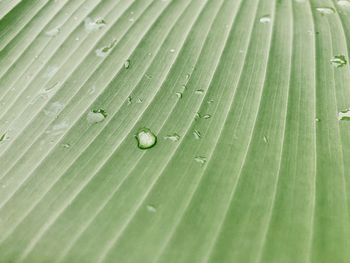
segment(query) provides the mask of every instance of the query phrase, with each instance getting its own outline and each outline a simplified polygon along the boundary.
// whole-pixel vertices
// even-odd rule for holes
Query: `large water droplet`
[[[345,66],[347,63],[347,61],[344,55],[337,55],[333,57],[330,61],[334,66],[338,68],[341,67]]]
[[[350,121],[350,109],[345,109],[347,110],[340,111],[338,114],[338,120],[341,120]]]
[[[335,9],[331,7],[320,7],[315,9],[322,15],[329,15],[335,13]]]
[[[156,136],[150,129],[146,128],[142,128],[137,132],[136,137],[138,144],[138,148],[143,149],[147,149],[151,148],[156,145],[157,141],[157,137]]]
[[[107,116],[107,114],[105,110],[103,109],[95,109],[91,111],[90,111],[87,116],[87,120],[89,124],[93,124],[98,123],[104,121],[104,120]]]
[[[104,27],[106,24],[105,20],[104,20],[101,18],[93,19],[89,17],[87,17],[84,21],[84,26],[86,31],[91,32],[96,31]]]
[[[180,137],[177,133],[175,133],[168,135],[164,136],[165,141],[166,140],[169,140],[175,142],[179,141]]]

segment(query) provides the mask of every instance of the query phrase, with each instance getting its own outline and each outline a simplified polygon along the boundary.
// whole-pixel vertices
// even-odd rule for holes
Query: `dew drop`
[[[262,17],[259,19],[259,22],[263,24],[267,24],[271,22],[271,17],[268,15],[266,15]]]
[[[179,141],[180,137],[177,133],[175,133],[168,135],[164,136],[165,141],[166,140],[169,140],[175,142]]]
[[[127,103],[128,105],[132,104],[132,98],[130,95],[127,99]]]
[[[196,140],[197,138],[197,140],[201,138],[201,134],[196,128],[193,132],[193,134],[195,138]]]
[[[190,78],[190,74],[186,74],[185,78],[188,79]]]
[[[335,9],[331,7],[320,7],[315,9],[322,15],[328,15],[333,14],[335,13]]]
[[[140,98],[138,98],[136,103],[140,103],[139,104],[143,102],[144,101]]]
[[[338,114],[338,120],[341,120],[350,121],[350,109],[345,109],[347,110],[340,111]]]
[[[155,213],[157,212],[157,210],[155,206],[151,205],[147,205],[147,207],[146,207],[148,212]]]
[[[126,60],[124,63],[124,67],[125,69],[129,69],[130,67],[130,60]]]
[[[321,120],[318,118],[315,119],[316,122],[320,122]]]
[[[202,116],[203,119],[207,119],[211,118],[211,115],[210,114],[206,114]]]
[[[156,136],[150,129],[146,128],[142,128],[137,132],[136,137],[138,144],[138,148],[143,149],[147,149],[151,148],[156,145],[157,141],[157,137]]]
[[[333,65],[338,68],[341,67],[345,66],[347,63],[347,61],[344,55],[337,55],[333,57],[330,61],[332,64]]]
[[[194,159],[196,162],[201,164],[202,167],[206,162],[207,161],[206,157],[200,156],[196,156]]]
[[[105,110],[103,109],[95,109],[91,111],[87,114],[87,120],[89,124],[93,124],[98,123],[104,121],[107,116],[107,114]]]
[[[175,52],[175,49],[170,49],[170,52],[173,53]]]

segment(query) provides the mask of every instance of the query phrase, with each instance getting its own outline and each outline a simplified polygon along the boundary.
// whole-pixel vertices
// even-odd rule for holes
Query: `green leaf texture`
[[[233,263],[350,263],[350,121],[350,69],[348,64],[350,47],[350,1],[345,0],[13,0],[0,0],[0,263]]]

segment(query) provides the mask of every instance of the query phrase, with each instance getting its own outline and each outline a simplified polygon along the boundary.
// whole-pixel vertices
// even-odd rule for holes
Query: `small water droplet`
[[[207,119],[211,118],[211,115],[210,114],[206,114],[202,116],[203,119]]]
[[[126,60],[124,63],[124,67],[125,69],[129,69],[130,67],[130,60]]]
[[[315,119],[316,122],[320,122],[321,120],[318,118]]]
[[[130,22],[134,22],[136,20],[132,17],[127,20]]]
[[[152,79],[152,76],[146,73],[145,76],[147,79]]]
[[[196,128],[193,132],[193,134],[195,138],[196,139],[200,139],[201,138],[201,134]]]
[[[271,17],[268,15],[266,15],[262,17],[259,19],[259,22],[263,24],[267,24],[271,22]]]
[[[87,17],[84,21],[84,26],[86,31],[91,32],[96,31],[104,27],[106,24],[105,20],[101,18],[93,19],[89,17]]]
[[[333,65],[338,68],[341,67],[345,66],[347,63],[347,61],[344,55],[337,55],[333,57],[330,61],[332,64]]]
[[[265,143],[268,143],[268,139],[267,136],[264,136],[263,139]]]
[[[328,15],[333,14],[335,13],[335,9],[331,7],[320,7],[315,9],[322,15]]]
[[[96,48],[95,53],[98,57],[102,57],[103,58],[107,56],[116,43],[116,40],[113,40],[110,44],[106,46],[99,49],[97,49]]]
[[[215,100],[211,99],[206,102],[209,104],[210,104],[214,102],[214,101]]]
[[[340,111],[338,114],[338,120],[341,120],[350,121],[350,109],[345,109],[347,110]]]
[[[175,93],[178,98],[181,99],[183,95],[181,92],[177,92]]]
[[[165,141],[166,140],[169,140],[175,142],[179,141],[180,137],[177,133],[175,133],[168,135],[164,136]]]
[[[65,143],[61,146],[64,146],[62,147],[67,149],[71,147],[72,146],[68,143]]]
[[[185,78],[188,79],[190,78],[190,74],[186,74]]]
[[[88,90],[88,94],[90,94],[90,95],[94,93],[95,93],[96,89],[96,86],[95,85],[93,86]]]
[[[60,30],[60,26],[57,26],[45,32],[45,35],[50,37],[54,37],[59,33],[61,29]]]
[[[175,52],[175,49],[170,49],[170,52],[173,53]]]
[[[44,111],[44,112],[46,115],[51,117],[56,116],[63,110],[64,106],[64,104],[58,101],[54,102],[47,107]]]
[[[49,86],[45,88],[44,87],[44,92],[50,92],[59,86],[60,82],[58,82],[54,83],[54,84]]]
[[[138,98],[136,102],[137,103],[142,103],[144,101],[140,98]]]
[[[0,142],[3,142],[4,141],[6,137],[6,133],[4,133],[0,138]]]
[[[203,89],[199,89],[195,91],[195,94],[201,95],[204,94],[204,90]]]
[[[196,162],[201,164],[202,167],[207,161],[206,157],[200,156],[196,156],[194,159]]]
[[[341,6],[342,7],[350,8],[350,1],[346,0],[339,0],[338,2],[337,0],[337,5]]]
[[[132,98],[130,95],[127,99],[127,103],[128,105],[132,104]]]
[[[136,137],[138,144],[138,148],[143,149],[147,149],[151,148],[156,145],[157,141],[157,137],[156,136],[150,129],[146,128],[142,128],[137,132]]]
[[[155,213],[157,212],[157,208],[156,210],[155,206],[151,205],[147,205],[147,207],[146,207],[148,212]]]
[[[87,114],[87,120],[89,124],[93,124],[98,123],[104,121],[107,116],[107,114],[105,110],[103,109],[95,109],[91,111]]]

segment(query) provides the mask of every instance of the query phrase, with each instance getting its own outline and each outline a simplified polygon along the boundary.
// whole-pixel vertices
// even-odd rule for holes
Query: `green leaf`
[[[350,28],[350,1],[346,0],[94,0],[38,0],[34,1],[0,0],[0,263],[117,262],[168,263],[193,262],[296,263],[348,263],[350,259],[350,122],[350,70],[349,66]]]

